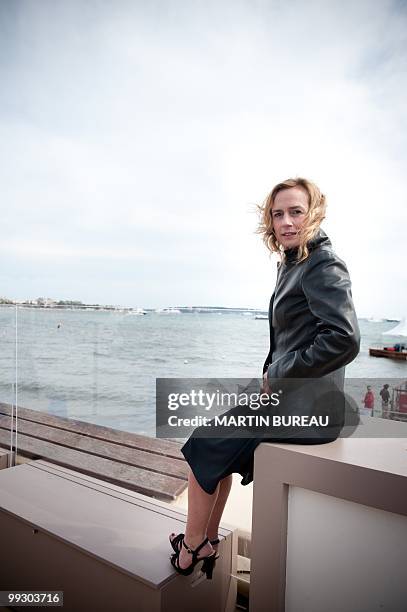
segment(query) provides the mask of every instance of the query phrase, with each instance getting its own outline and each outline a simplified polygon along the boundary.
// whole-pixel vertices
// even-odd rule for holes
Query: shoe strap
[[[184,534],[183,533],[179,533],[178,535],[174,537],[171,541],[171,544],[176,547],[178,547],[178,545],[183,538],[184,538]]]
[[[216,545],[220,543],[220,539],[218,538],[217,538],[213,540],[210,540],[211,545]]]
[[[198,552],[209,542],[209,540],[207,536],[202,543],[195,549],[192,549],[186,544],[185,539],[182,540],[183,546],[187,549],[188,553],[192,554],[193,557],[197,557]]]

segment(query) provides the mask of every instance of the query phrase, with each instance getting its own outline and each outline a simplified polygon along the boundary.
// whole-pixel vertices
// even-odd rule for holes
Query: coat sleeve
[[[270,342],[269,347],[269,351],[264,363],[262,373],[264,375],[272,361],[272,354],[274,350],[274,332],[272,324],[274,298],[275,294],[275,290],[274,290],[269,303],[268,317],[269,325],[269,336]],[[278,280],[281,262],[277,262],[277,283]]]
[[[275,292],[274,291],[270,299],[268,315],[269,323],[269,336],[270,340],[269,351],[264,363],[262,373],[264,374],[267,370],[269,366],[272,361],[272,354],[274,350],[274,331],[272,325],[272,321],[273,305]]]
[[[356,315],[352,299],[350,278],[345,264],[333,252],[323,250],[318,253],[312,253],[305,265],[302,280],[302,288],[310,311],[315,318],[316,334],[313,341],[310,345],[283,355],[268,367],[267,375],[271,385],[281,384],[281,379],[290,378],[317,378],[328,374],[350,363],[358,354],[360,346],[360,334]]]

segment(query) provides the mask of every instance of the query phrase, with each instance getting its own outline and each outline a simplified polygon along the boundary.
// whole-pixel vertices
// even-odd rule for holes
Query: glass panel
[[[19,350],[18,357],[19,379],[18,394],[20,406],[26,408],[149,436],[155,437],[155,390],[156,378],[169,377],[229,376],[236,372],[241,376],[257,376],[263,362],[267,341],[267,325],[235,312],[229,313],[212,310],[204,312],[188,309],[183,312],[143,311],[124,309],[83,308],[75,306],[60,308],[54,307],[23,307],[19,309]]]
[[[126,316],[123,311],[86,309],[73,306],[66,308],[26,308],[20,317],[19,334],[19,401],[22,406],[59,416],[154,436],[154,398],[151,393],[152,378],[140,364],[147,338],[138,325],[137,317]]]
[[[256,317],[255,312],[213,308],[184,308],[161,311],[92,306],[88,308],[80,304],[58,304],[45,301],[40,305],[2,305],[0,309],[2,342],[0,377],[2,410],[1,417],[1,446],[9,446],[11,413],[17,397],[20,418],[17,431],[22,445],[24,432],[41,439],[41,426],[22,420],[24,409],[109,427],[119,430],[155,437],[155,387],[157,378],[246,378],[259,377],[268,348],[268,321]],[[369,357],[369,347],[382,341],[382,332],[391,327],[392,323],[361,320],[362,346],[360,354],[346,369],[347,378],[361,379],[355,398],[361,410],[368,384],[372,384],[375,397],[374,416],[405,420],[404,392],[396,394],[396,387],[404,388],[405,362]],[[390,403],[387,409],[383,408],[380,392],[385,383],[389,383]],[[18,394],[13,385],[18,375]],[[16,338],[17,342],[18,372],[16,368]]]
[[[16,378],[16,345],[17,323],[17,307],[9,303],[5,300],[0,300],[0,336],[1,340],[0,361],[0,448],[10,452],[8,459],[8,465],[13,465],[14,457],[12,453],[15,440],[15,433],[16,423],[15,416],[16,388],[15,384]],[[4,466],[4,459],[1,464]]]

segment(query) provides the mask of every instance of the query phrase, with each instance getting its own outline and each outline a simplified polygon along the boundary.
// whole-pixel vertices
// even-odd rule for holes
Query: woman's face
[[[275,235],[277,240],[285,249],[299,246],[300,242],[300,238],[298,232],[305,222],[305,218],[309,208],[307,191],[298,185],[278,192],[274,200],[271,213]]]

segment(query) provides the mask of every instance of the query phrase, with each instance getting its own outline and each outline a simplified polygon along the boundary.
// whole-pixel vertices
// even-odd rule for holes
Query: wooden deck
[[[44,459],[51,462],[152,497],[168,501],[176,499],[187,487],[188,466],[180,450],[181,444],[169,440],[157,439],[77,420],[59,417],[35,410],[18,407],[18,426],[17,449],[18,455],[32,459]],[[9,404],[0,403],[0,448],[10,448],[11,407]]]

